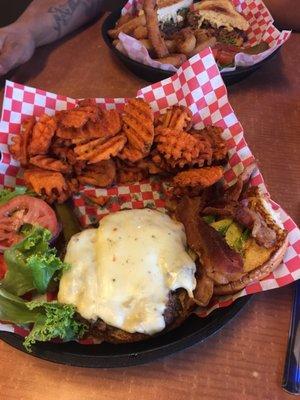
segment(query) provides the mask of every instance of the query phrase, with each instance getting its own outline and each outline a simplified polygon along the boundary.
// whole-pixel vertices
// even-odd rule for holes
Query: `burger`
[[[241,177],[235,185],[225,190],[221,189],[221,193],[206,193],[201,196],[191,198],[186,196],[181,199],[176,211],[177,218],[184,224],[189,247],[198,255],[200,267],[195,296],[196,301],[202,306],[206,306],[213,295],[216,296],[233,294],[243,289],[249,284],[262,280],[278,267],[282,260],[288,246],[287,233],[278,216],[273,210],[267,198],[259,191],[258,187],[246,188]]]
[[[186,238],[183,225],[179,222],[172,220],[168,215],[150,209],[120,211],[104,217],[98,229],[88,229],[72,237],[68,245],[65,260],[72,267],[61,277],[58,295],[59,302],[75,306],[81,320],[88,324],[90,335],[112,342],[130,342],[144,339],[176,326],[189,315],[191,309],[194,305],[193,292],[196,286],[196,264],[186,248]]]
[[[249,27],[249,23],[242,15],[238,13],[230,0],[205,0],[193,4],[192,9],[189,11],[187,16],[188,24],[195,29],[200,29],[209,36],[214,36],[219,44],[220,43],[241,47],[247,40],[247,36],[246,32]]]

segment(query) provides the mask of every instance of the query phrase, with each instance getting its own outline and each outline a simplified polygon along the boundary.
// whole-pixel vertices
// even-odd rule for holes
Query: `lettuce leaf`
[[[71,305],[63,304],[56,302],[46,302],[32,301],[27,304],[27,307],[33,312],[39,309],[39,314],[31,331],[25,339],[24,345],[28,352],[31,350],[31,346],[37,341],[49,341],[54,338],[59,338],[65,341],[68,341],[81,338],[87,329],[85,324],[78,322],[74,319],[75,307]]]
[[[17,196],[26,194],[31,195],[35,195],[35,193],[29,190],[25,187],[21,186],[17,186],[12,190],[8,189],[4,189],[0,190],[0,206],[4,204],[13,198]]]
[[[23,343],[27,351],[31,351],[32,345],[38,341],[49,341],[54,338],[59,338],[65,341],[75,340],[81,338],[87,329],[86,325],[76,321],[74,317],[75,311],[75,307],[71,305],[63,304],[57,302],[33,301],[27,302],[18,297],[11,294],[0,286],[0,320],[22,325],[26,324],[33,323],[33,327],[29,334],[25,339]]]
[[[58,272],[68,268],[68,265],[61,261],[56,255],[56,250],[48,245],[52,234],[46,229],[39,227],[33,227],[29,232],[28,236],[22,241],[11,247],[4,252],[4,258],[7,265],[8,269],[2,282],[2,287],[11,293],[18,296],[22,295],[30,291],[35,289],[42,294],[46,292],[51,280]]]

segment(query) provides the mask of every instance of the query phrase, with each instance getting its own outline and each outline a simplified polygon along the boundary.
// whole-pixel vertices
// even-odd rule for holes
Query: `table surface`
[[[237,317],[214,336],[205,342],[186,350],[150,364],[126,369],[96,370],[58,365],[31,357],[0,341],[0,362],[1,368],[0,399],[34,400],[125,399],[158,399],[162,400],[197,399],[287,399],[291,397],[280,389],[287,341],[292,297],[292,286],[284,288],[256,295]],[[299,98],[300,78],[300,34],[294,34],[282,49],[280,55],[245,80],[228,88],[230,101],[244,128],[247,141],[257,159],[265,180],[274,200],[281,204],[299,225],[300,173],[299,157],[300,139],[300,102]],[[147,84],[130,73],[112,56],[100,37],[100,20],[57,43],[38,49],[33,58],[10,77],[14,81],[72,97],[125,97],[134,96],[137,90]]]

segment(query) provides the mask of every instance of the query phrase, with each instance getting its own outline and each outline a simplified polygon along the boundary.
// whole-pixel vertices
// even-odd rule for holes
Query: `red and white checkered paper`
[[[193,121],[197,128],[212,124],[222,127],[229,149],[229,160],[225,174],[225,179],[228,184],[233,184],[244,168],[253,162],[254,158],[245,140],[242,126],[237,119],[227,97],[227,91],[210,49],[206,49],[201,58],[198,54],[185,63],[173,77],[146,87],[141,90],[136,94],[150,103],[154,111],[159,111],[178,103],[189,107],[193,114]],[[6,186],[13,187],[18,184],[22,184],[22,172],[18,164],[10,155],[7,146],[14,134],[19,134],[21,121],[31,115],[39,115],[45,112],[52,115],[57,110],[73,108],[76,104],[77,100],[7,81],[4,96],[2,116],[0,127],[0,148],[2,155],[0,166],[0,184]],[[107,213],[129,208],[151,207],[164,210],[166,189],[169,183],[153,179],[130,185],[115,186],[105,189],[90,187],[83,187],[80,193],[73,198],[76,213],[84,227],[100,219]],[[289,246],[282,263],[275,271],[262,281],[251,284],[238,294],[215,301],[211,307],[203,316],[209,314],[213,309],[226,306],[232,303],[236,298],[286,285],[300,278],[300,232],[294,222],[279,206],[272,202],[273,208],[278,211],[285,228],[289,231]],[[122,109],[127,99],[119,99],[99,98],[95,101],[107,109],[112,108]],[[92,205],[86,200],[85,195],[102,196],[108,197],[108,204],[103,207]],[[252,177],[252,184],[259,186],[264,193],[269,196],[260,172],[257,168]],[[27,334],[23,329],[7,324],[0,324],[0,330],[6,330],[15,332],[19,334]]]
[[[282,44],[288,40],[291,32],[285,30],[281,32],[273,25],[274,20],[262,0],[232,0],[237,11],[242,14],[249,23],[250,26],[247,32],[249,46],[253,46],[263,41],[267,42],[270,47],[265,51],[259,54],[251,55],[244,53],[238,53],[235,57],[235,66],[223,68],[221,72],[232,71],[238,66],[244,67],[253,65],[263,60],[279,48]],[[176,71],[175,66],[168,64],[163,64],[151,58],[146,48],[136,39],[121,32],[119,36],[120,42],[117,47],[119,51],[123,52],[130,58],[147,65],[169,71]],[[121,11],[123,15],[128,13],[133,14],[142,8],[142,4],[143,0],[129,0]]]

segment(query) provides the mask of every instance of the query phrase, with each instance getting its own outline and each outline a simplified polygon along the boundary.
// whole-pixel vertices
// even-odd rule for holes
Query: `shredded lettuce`
[[[51,280],[58,274],[69,267],[56,256],[56,249],[50,248],[49,241],[51,237],[51,233],[46,229],[39,227],[33,227],[27,232],[28,236],[22,241],[12,246],[4,252],[4,258],[7,265],[8,269],[2,282],[2,287],[11,293],[18,296],[22,295],[32,290],[37,290],[37,292],[42,294],[46,292]]]
[[[0,190],[0,206],[4,204],[13,198],[17,196],[26,194],[31,195],[35,195],[35,193],[31,191],[30,191],[25,187],[21,186],[16,186],[13,191],[9,189],[4,189]]]
[[[59,338],[65,341],[75,340],[81,338],[87,329],[86,325],[77,321],[74,317],[75,311],[75,307],[71,305],[61,304],[56,301],[52,302],[38,301],[31,301],[27,302],[18,297],[11,294],[0,286],[0,320],[23,325],[33,323],[33,327],[29,334],[25,339],[23,343],[27,351],[31,352],[32,345],[39,341],[49,341],[54,338]]]

